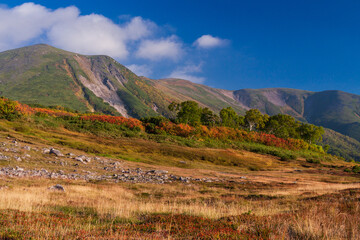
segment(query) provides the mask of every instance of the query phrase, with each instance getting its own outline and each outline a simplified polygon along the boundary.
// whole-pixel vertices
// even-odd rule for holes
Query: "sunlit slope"
[[[96,111],[114,115],[119,114],[126,116],[139,117],[162,114],[168,114],[167,106],[171,100],[167,99],[151,85],[111,58],[106,56],[86,56],[61,50],[50,46],[41,44],[8,51],[0,53],[0,87],[1,95],[27,103],[47,105],[58,105],[71,108],[80,111]]]

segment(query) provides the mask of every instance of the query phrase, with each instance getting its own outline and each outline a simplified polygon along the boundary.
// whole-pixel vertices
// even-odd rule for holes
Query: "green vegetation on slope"
[[[161,115],[168,117],[175,117],[166,107],[173,101],[193,100],[217,113],[222,109],[230,106],[239,114],[244,114],[246,109],[253,108],[259,109],[262,113],[271,115],[282,114],[288,114],[301,121],[330,128],[360,141],[360,96],[338,91],[326,91],[318,93],[292,89],[261,89],[255,90],[247,89],[232,92],[213,88],[179,79],[153,80],[138,77],[125,67],[109,57],[103,56],[80,56],[90,62],[90,69],[84,69],[77,59],[80,55],[45,45],[35,45],[29,47],[21,48],[0,53],[0,95],[29,104],[39,104],[47,106],[61,106],[82,112],[93,111],[114,115],[118,115],[116,110],[79,81],[81,75],[91,81],[87,75],[90,71],[104,83],[108,82],[115,86],[114,94],[118,94],[129,114],[136,118]],[[351,143],[346,151],[355,153],[359,150]]]
[[[323,137],[323,145],[329,145],[330,147],[328,153],[338,156],[342,157],[348,160],[353,160],[360,161],[360,142],[350,137],[341,134],[330,129],[325,129],[325,133]]]

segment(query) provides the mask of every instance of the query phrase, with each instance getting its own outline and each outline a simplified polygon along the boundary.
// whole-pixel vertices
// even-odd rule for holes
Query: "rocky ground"
[[[57,148],[51,147],[38,146],[12,139],[9,137],[0,142],[0,162],[2,162],[0,170],[0,177],[35,177],[55,179],[61,179],[95,181],[129,182],[134,183],[152,183],[161,184],[175,182],[187,183],[196,182],[217,182],[224,181],[216,178],[194,178],[174,175],[165,170],[153,169],[144,170],[140,168],[136,168],[132,169],[127,167],[125,162],[113,159],[95,156],[90,156],[85,154],[79,155],[72,152],[65,152]],[[37,163],[41,162],[53,167],[51,169],[44,167],[38,169],[31,167],[32,163]]]

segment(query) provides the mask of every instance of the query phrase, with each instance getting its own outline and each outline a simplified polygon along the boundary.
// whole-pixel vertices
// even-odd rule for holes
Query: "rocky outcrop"
[[[92,64],[91,59],[83,56],[76,55],[74,57],[81,67],[84,72],[85,72],[86,76],[80,76],[79,79],[83,85],[92,91],[97,97],[101,98],[108,103],[118,111],[121,115],[125,117],[129,117],[124,102],[120,98],[117,93],[117,86],[113,84],[111,80],[101,71],[98,70],[96,65]],[[122,85],[122,81],[125,81],[123,76],[119,72],[115,72],[115,71],[112,67],[110,71],[108,66],[108,74],[113,75],[118,82],[118,84]]]

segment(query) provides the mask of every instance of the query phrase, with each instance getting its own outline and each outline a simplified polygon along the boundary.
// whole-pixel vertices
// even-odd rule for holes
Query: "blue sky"
[[[214,87],[234,90],[245,88],[285,87],[316,91],[336,89],[360,94],[360,46],[360,1],[266,1],[216,0],[200,1],[145,0],[119,1],[106,0],[98,1],[54,1],[36,1],[32,4],[21,1],[11,0],[2,4],[0,12],[0,50],[4,50],[36,43],[43,42],[65,49],[86,54],[104,54],[111,55],[124,65],[128,66],[136,72],[152,78],[182,77]],[[19,17],[20,12],[27,12],[30,19]],[[94,27],[94,21],[98,26]],[[1,28],[5,24],[7,28]]]

